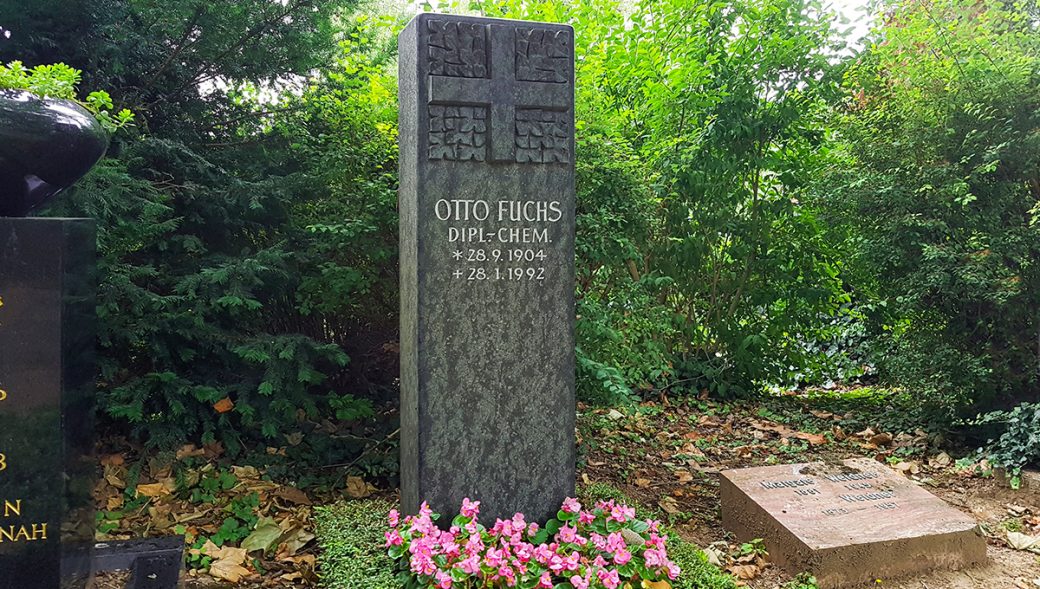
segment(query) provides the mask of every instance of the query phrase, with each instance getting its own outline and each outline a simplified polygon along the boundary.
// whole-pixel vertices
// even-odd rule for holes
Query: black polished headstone
[[[42,98],[24,91],[0,90],[0,216],[11,217],[24,216],[50,199],[87,173],[103,155],[108,145],[107,134],[95,118],[85,109],[73,101]]]
[[[574,306],[575,278],[574,94],[573,29],[565,25],[431,14],[417,16],[401,34],[399,60],[402,425],[401,432],[402,502],[413,513],[424,499],[439,513],[456,514],[464,497],[482,501],[482,517],[490,521],[522,511],[533,521],[551,518],[575,487]]]
[[[94,221],[81,219],[0,218],[0,433],[0,589],[77,589],[85,587],[91,575],[90,552],[93,545],[93,390],[94,378],[95,234]]]

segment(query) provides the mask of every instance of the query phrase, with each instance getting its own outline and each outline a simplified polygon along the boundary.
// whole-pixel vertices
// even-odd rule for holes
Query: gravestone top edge
[[[574,32],[574,27],[570,24],[492,17],[487,17],[430,12],[425,12],[415,15],[405,28],[430,20],[444,20],[492,25],[496,24],[505,25],[546,28],[555,29],[562,31]]]

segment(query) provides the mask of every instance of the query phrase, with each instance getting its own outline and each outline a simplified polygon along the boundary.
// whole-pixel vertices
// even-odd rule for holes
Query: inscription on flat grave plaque
[[[816,576],[821,589],[838,588],[940,568],[959,569],[985,560],[986,543],[976,531],[976,522],[886,466],[868,459],[849,459],[838,465],[818,463],[771,466],[722,472],[721,491],[723,526],[743,541],[762,537],[772,560],[794,574],[807,570]]]

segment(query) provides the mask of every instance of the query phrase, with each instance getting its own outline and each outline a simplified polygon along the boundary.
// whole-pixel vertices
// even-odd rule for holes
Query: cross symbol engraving
[[[490,114],[488,127],[489,139],[488,160],[494,162],[516,162],[516,110],[521,107],[563,112],[570,110],[573,99],[571,84],[517,80],[516,27],[495,24],[486,26],[489,41],[488,58],[490,65],[490,77],[479,78],[430,75],[428,104],[442,106],[474,106],[487,108]]]

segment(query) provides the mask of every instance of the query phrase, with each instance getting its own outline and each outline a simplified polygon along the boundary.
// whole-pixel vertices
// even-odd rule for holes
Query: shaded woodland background
[[[585,403],[618,406],[650,398],[769,396],[785,389],[859,382],[892,388],[926,429],[957,432],[969,441],[990,439],[993,461],[1015,468],[1040,460],[1040,227],[1040,8],[1035,1],[911,0],[878,4],[874,29],[861,48],[847,48],[845,27],[814,0],[539,1],[505,0],[459,6],[470,13],[572,23],[577,33],[579,396]],[[292,441],[286,465],[346,464],[392,480],[397,389],[396,32],[409,20],[408,5],[347,0],[0,0],[0,62],[65,63],[83,71],[83,91],[101,89],[136,115],[136,126],[120,131],[102,163],[46,215],[97,217],[100,231],[100,402],[107,432],[158,450],[219,439],[233,457]]]

